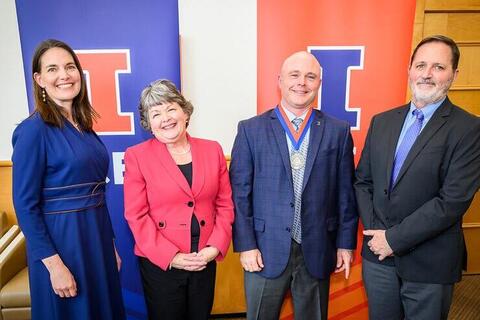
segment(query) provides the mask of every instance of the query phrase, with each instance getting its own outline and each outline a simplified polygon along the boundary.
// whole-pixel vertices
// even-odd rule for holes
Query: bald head
[[[299,51],[294,53],[285,59],[281,67],[280,76],[287,70],[297,65],[301,64],[311,69],[312,72],[316,72],[319,76],[321,67],[317,59],[311,53],[304,51]]]
[[[317,96],[321,81],[320,75],[321,69],[319,62],[312,54],[304,51],[300,51],[293,54],[284,60],[282,65],[279,77],[279,86],[282,97],[281,105],[295,114],[300,114],[310,107],[311,107]]]

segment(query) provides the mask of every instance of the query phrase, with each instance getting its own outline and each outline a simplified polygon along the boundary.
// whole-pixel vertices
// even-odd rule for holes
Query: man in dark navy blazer
[[[233,228],[234,251],[240,252],[240,260],[245,272],[245,285],[248,319],[278,319],[281,306],[287,290],[291,289],[296,319],[327,319],[329,279],[331,273],[345,271],[345,276],[348,277],[356,241],[358,219],[353,188],[353,145],[348,123],[332,118],[311,106],[316,99],[321,81],[321,68],[315,57],[308,52],[297,52],[284,60],[279,78],[281,101],[277,107],[257,116],[239,123],[237,136],[233,147],[230,172],[235,208],[235,220]]]
[[[360,215],[365,228],[362,253],[363,259],[363,278],[369,302],[369,318],[373,320],[380,319],[447,319],[452,297],[454,283],[461,279],[462,268],[466,261],[465,245],[462,229],[462,219],[480,185],[480,119],[453,105],[447,97],[447,93],[458,73],[459,49],[453,40],[444,36],[432,36],[422,40],[413,52],[408,72],[412,101],[408,104],[375,116],[372,120],[357,170],[355,186]]]

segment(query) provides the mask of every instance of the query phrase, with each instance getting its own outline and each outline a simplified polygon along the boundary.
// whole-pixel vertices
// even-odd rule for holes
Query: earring
[[[46,100],[46,93],[44,88],[42,88],[42,100],[45,104]]]

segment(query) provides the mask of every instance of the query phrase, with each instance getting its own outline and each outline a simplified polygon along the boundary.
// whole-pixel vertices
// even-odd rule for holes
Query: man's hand
[[[385,230],[363,230],[363,234],[367,236],[373,236],[367,243],[370,249],[374,254],[379,256],[379,260],[382,261],[387,257],[393,255],[393,251],[387,241],[385,234]]]
[[[204,257],[200,256],[195,252],[191,253],[177,253],[172,260],[170,266],[177,269],[182,269],[188,271],[200,271],[206,268],[206,262]]]
[[[255,272],[260,271],[262,270],[264,266],[263,261],[261,254],[261,253],[258,249],[254,249],[252,250],[251,250],[240,252],[240,260],[241,264],[245,271],[251,272]]]
[[[353,261],[353,250],[339,248],[338,250],[337,248],[337,260],[335,272],[336,273],[343,272],[341,271],[345,270],[345,279],[349,278],[350,271],[350,267]]]

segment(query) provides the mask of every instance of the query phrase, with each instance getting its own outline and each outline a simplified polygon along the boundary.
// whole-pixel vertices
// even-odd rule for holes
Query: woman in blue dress
[[[37,48],[31,65],[34,81],[35,111],[17,127],[13,135],[13,192],[14,204],[19,224],[26,238],[31,297],[32,319],[125,319],[118,271],[121,263],[113,243],[114,236],[104,194],[109,158],[106,149],[91,127],[96,114],[88,100],[86,85],[78,58],[68,44],[55,40],[45,40]]]

